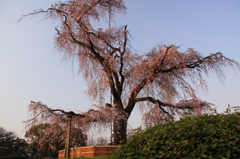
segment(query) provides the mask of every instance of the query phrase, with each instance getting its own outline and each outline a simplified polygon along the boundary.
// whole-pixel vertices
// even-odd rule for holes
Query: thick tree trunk
[[[129,101],[126,109],[124,109],[121,99],[120,97],[117,101],[115,97],[114,99],[114,103],[116,107],[116,109],[120,111],[120,115],[115,117],[113,123],[113,127],[114,145],[124,144],[126,142],[127,138],[127,122],[130,115],[135,105],[135,99],[134,101],[132,97]]]
[[[126,130],[127,132],[127,119],[120,119],[116,118],[114,121],[113,125],[114,139],[114,145],[124,144],[126,141],[127,137],[126,134],[127,136]]]

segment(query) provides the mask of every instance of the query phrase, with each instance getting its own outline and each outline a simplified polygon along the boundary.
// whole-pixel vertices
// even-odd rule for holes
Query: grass
[[[109,156],[98,156],[96,157],[84,157],[74,158],[70,158],[73,159],[108,159]]]
[[[94,159],[92,158],[97,159],[107,159],[109,157],[107,156],[100,156],[96,157],[82,157],[78,159],[87,159],[91,158]]]
[[[81,157],[76,159],[107,159],[109,157],[107,156],[98,156],[96,157]]]

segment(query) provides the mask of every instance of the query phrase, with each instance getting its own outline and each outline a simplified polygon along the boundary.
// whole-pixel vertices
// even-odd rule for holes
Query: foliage
[[[58,151],[64,148],[64,140],[59,140],[59,137],[57,136],[61,136],[63,133],[63,131],[58,131],[59,134],[53,138],[51,135],[47,136],[43,136],[44,131],[50,127],[50,124],[41,124],[33,126],[28,130],[27,129],[25,136],[29,144],[31,151],[31,157],[36,158],[41,158],[49,156],[56,157],[57,157],[58,153]]]
[[[199,116],[194,116],[181,118],[179,121],[173,122],[171,121],[164,124],[157,124],[156,126],[147,128],[144,132],[142,129],[137,129],[135,135],[131,139],[127,141],[126,145],[122,145],[119,149],[114,152],[113,158],[125,159],[128,158],[165,158],[163,159],[172,158],[186,159],[205,158],[240,158],[240,112],[236,112],[231,114],[206,114]]]
[[[105,119],[112,118],[113,122],[114,138],[114,143],[118,144],[126,139],[127,121],[134,108],[139,104],[142,112],[145,123],[156,122],[162,117],[169,117],[173,119],[177,115],[194,112],[200,114],[205,110],[209,108],[212,104],[207,102],[201,101],[196,94],[197,89],[207,90],[207,83],[203,76],[215,73],[220,79],[224,79],[223,67],[228,67],[240,69],[240,64],[233,60],[227,58],[220,52],[215,53],[205,57],[195,50],[191,48],[184,52],[179,51],[179,47],[172,44],[167,46],[163,45],[156,45],[148,52],[141,54],[136,54],[130,45],[130,37],[127,25],[118,27],[111,27],[112,22],[117,14],[126,14],[127,8],[123,0],[72,0],[64,3],[60,2],[54,4],[46,10],[40,9],[22,17],[23,18],[30,15],[35,15],[44,14],[44,19],[50,19],[54,21],[60,21],[59,26],[55,27],[56,32],[55,43],[55,47],[60,51],[64,53],[64,59],[69,60],[76,58],[78,62],[79,72],[83,77],[88,85],[87,94],[89,98],[98,102],[101,107],[100,111],[95,111],[95,115],[102,113],[106,116],[98,115],[100,119],[90,120],[96,123],[105,123],[110,121]],[[60,117],[55,114],[48,106],[37,103],[31,103],[28,108],[34,113],[38,109],[42,116],[42,120],[50,120],[43,117],[51,116],[51,119]],[[116,110],[110,112],[115,114],[104,113],[102,111],[109,112],[109,109],[103,109],[105,101],[104,99],[110,91],[113,98],[113,104],[106,103],[106,106]],[[78,114],[77,120],[83,120],[79,124],[80,127],[93,124],[88,119],[82,119],[92,113],[89,112],[84,115]],[[109,22],[109,28],[100,28],[96,27],[98,22]],[[40,123],[34,122],[35,125]],[[121,113],[114,113],[117,111]]]
[[[15,155],[22,156],[26,157],[28,152],[28,145],[24,139],[20,139],[15,133],[10,131],[6,131],[4,128],[0,127],[0,157],[7,156],[11,155],[11,156]]]
[[[9,156],[4,156],[0,157],[0,159],[27,159],[23,156],[17,155],[11,155]]]
[[[48,123],[43,123],[45,124],[41,124],[33,126],[26,132],[25,137],[26,137],[30,147],[31,151],[31,157],[35,157],[40,158],[51,156],[52,157],[57,157],[58,155],[58,151],[64,149],[64,145],[65,141],[61,136],[65,136],[65,130],[63,129],[58,125],[57,124],[53,125]],[[72,136],[71,134],[72,139],[70,145],[78,147],[79,146],[85,146],[86,137],[82,134],[81,130],[74,127],[73,127],[71,132]],[[57,134],[50,133],[49,134],[50,130],[52,131],[57,130]],[[45,135],[45,131],[48,132],[48,135]],[[51,129],[48,131],[46,130]]]

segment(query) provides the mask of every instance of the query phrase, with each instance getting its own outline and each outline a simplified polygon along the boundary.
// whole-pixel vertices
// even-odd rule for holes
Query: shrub
[[[111,158],[120,158],[118,159],[134,158],[138,159],[145,158],[165,158],[163,159],[172,158],[186,159],[194,158],[192,159],[201,158],[240,158],[240,112],[229,114],[207,114],[200,116],[185,117],[175,122],[168,122],[164,124],[159,124],[153,127],[148,128],[144,131],[140,129],[138,129],[136,134],[132,138],[127,141],[127,143],[114,152]]]
[[[9,156],[4,156],[0,157],[0,159],[25,159],[25,157],[18,155],[11,155]]]

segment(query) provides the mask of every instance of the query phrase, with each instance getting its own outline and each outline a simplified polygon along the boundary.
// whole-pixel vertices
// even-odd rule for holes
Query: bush
[[[133,158],[139,159],[144,158],[165,158],[163,159],[172,158],[186,159],[207,158],[235,158],[240,158],[240,113],[237,112],[232,114],[207,114],[200,116],[194,117],[187,117],[183,118],[178,121],[174,122],[168,122],[165,124],[159,124],[144,131],[138,129],[136,134],[132,138],[127,141],[127,143],[114,152],[111,158],[118,158],[120,159]]]
[[[12,155],[10,156],[4,156],[0,157],[0,159],[25,159],[25,157],[18,155]]]

